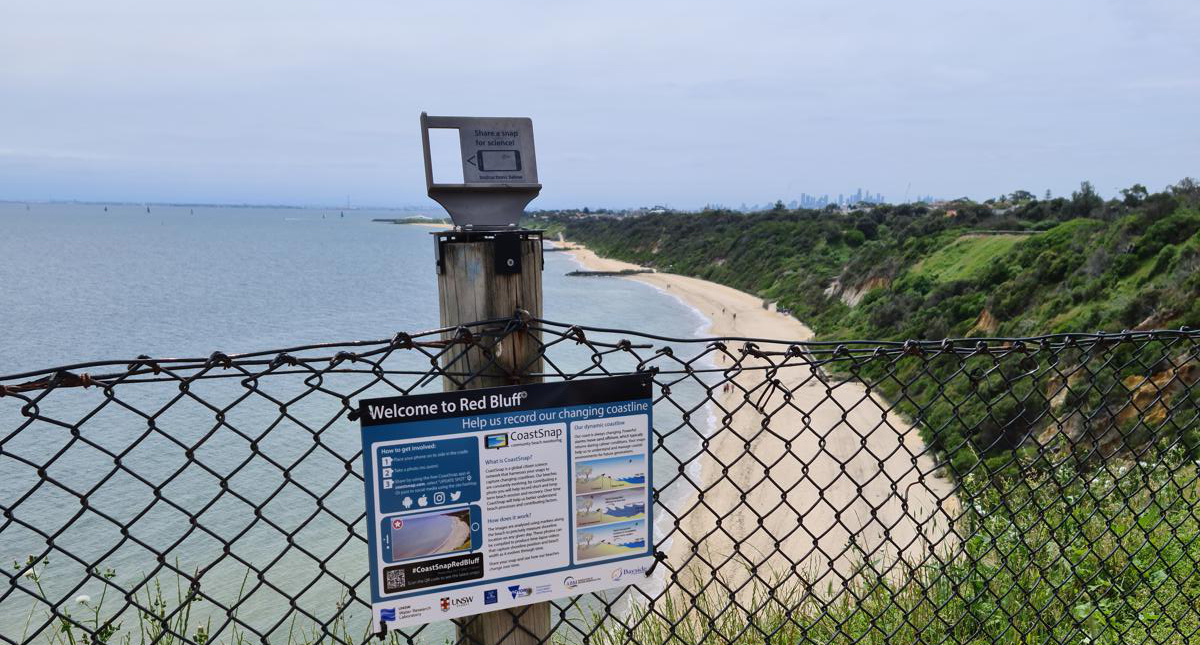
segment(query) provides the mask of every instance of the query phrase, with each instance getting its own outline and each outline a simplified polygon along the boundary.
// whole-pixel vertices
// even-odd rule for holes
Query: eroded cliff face
[[[844,283],[842,278],[835,278],[826,289],[824,293],[828,297],[839,297],[844,304],[852,307],[858,305],[866,294],[873,290],[890,286],[893,278],[889,276],[876,275],[857,282]]]
[[[968,332],[968,335],[979,333],[990,335],[995,333],[999,326],[999,322],[989,309],[985,308],[980,313],[975,322]]]
[[[1065,437],[1079,455],[1093,453],[1096,457],[1107,458],[1140,448],[1150,437],[1161,436],[1160,426],[1170,419],[1179,420],[1172,412],[1182,397],[1187,397],[1200,380],[1200,361],[1183,354],[1171,362],[1173,366],[1156,372],[1149,376],[1133,375],[1125,377],[1109,396],[1109,402],[1096,409],[1088,409],[1079,402],[1087,400],[1088,390],[1094,387],[1089,381],[1090,373],[1085,370],[1074,371],[1066,378],[1055,378],[1048,381],[1044,393],[1050,404],[1050,414],[1047,426],[1037,437],[1037,441],[1044,446],[1052,445],[1057,438]]]

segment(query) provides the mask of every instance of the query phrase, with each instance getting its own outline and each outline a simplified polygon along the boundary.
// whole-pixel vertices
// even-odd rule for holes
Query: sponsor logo
[[[485,435],[485,449],[498,449],[508,446],[508,433],[500,433],[498,434]]]
[[[614,581],[618,581],[624,578],[640,574],[644,575],[647,569],[645,565],[637,567],[631,568],[617,567],[611,573],[611,579]]]
[[[448,612],[451,607],[462,607],[471,604],[472,600],[472,596],[462,596],[458,597],[444,597],[440,599],[441,612]]]
[[[534,594],[539,595],[543,594],[550,593],[552,589],[552,586],[547,584],[548,585],[540,585],[534,588]]]
[[[483,596],[484,604],[494,604],[498,602],[498,592],[494,589],[489,590],[485,590]]]
[[[569,589],[575,588],[577,586],[597,581],[599,580],[599,578],[593,577],[586,577],[578,578],[571,576],[567,576],[564,580],[564,585]]]
[[[384,608],[380,610],[380,621],[396,621],[396,608]]]
[[[518,585],[507,586],[508,591],[511,593],[513,599],[524,597],[531,595],[533,591],[531,588]]]

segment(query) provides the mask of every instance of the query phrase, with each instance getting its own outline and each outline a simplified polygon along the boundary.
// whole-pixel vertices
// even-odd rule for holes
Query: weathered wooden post
[[[521,230],[517,224],[525,207],[542,188],[537,182],[531,119],[519,118],[432,117],[422,113],[421,120],[428,194],[448,210],[456,229],[435,233],[440,319],[444,328],[491,319],[513,319],[520,310],[535,318],[542,314],[542,275],[543,263],[541,231]],[[524,328],[506,335],[496,344],[485,338],[480,348],[450,350],[442,367],[452,374],[443,378],[444,390],[467,389],[537,382],[542,365],[539,336]],[[549,640],[551,604],[544,602],[468,617],[459,629],[459,641],[475,645],[532,645]],[[458,129],[461,146],[464,184],[447,184],[434,182],[428,132],[430,128]]]
[[[527,312],[532,318],[540,317],[542,312],[542,241],[540,231],[523,231],[486,232],[456,230],[436,233],[440,321],[444,327],[502,318],[511,319],[519,311]],[[541,372],[540,338],[534,332],[519,331],[506,335],[490,352],[490,338],[483,341],[484,348],[475,348],[463,353],[457,348],[448,353],[447,360],[454,363],[443,365],[451,375],[443,378],[443,390],[470,389],[537,382],[541,380],[527,375]],[[499,333],[502,323],[492,332]],[[467,374],[473,375],[464,383]]]

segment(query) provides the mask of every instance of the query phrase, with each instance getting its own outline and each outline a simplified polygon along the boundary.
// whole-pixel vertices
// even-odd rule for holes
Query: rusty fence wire
[[[359,399],[461,386],[499,363],[467,366],[466,355],[490,357],[502,339],[522,333],[539,344],[544,381],[651,371],[655,379],[654,536],[659,563],[636,587],[554,601],[550,634],[529,635],[514,619],[511,642],[617,643],[1200,643],[1199,332],[1189,330],[910,342],[799,342],[745,338],[682,339],[518,317],[371,341],[323,344],[243,354],[90,362],[0,377],[0,643],[444,643],[470,640],[449,621],[380,635],[371,624],[359,432],[352,415]]]

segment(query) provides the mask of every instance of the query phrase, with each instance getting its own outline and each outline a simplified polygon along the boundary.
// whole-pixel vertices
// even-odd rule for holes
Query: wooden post
[[[445,232],[437,234],[439,265],[438,285],[441,325],[447,327],[484,320],[513,317],[517,310],[524,310],[536,318],[542,315],[542,253],[540,233],[509,231],[490,236],[474,232]],[[464,357],[461,349],[455,347],[448,353],[444,367],[454,373],[478,374],[462,385],[463,376],[443,377],[444,391],[539,382],[540,378],[527,373],[541,373],[540,337],[534,332],[522,331],[508,335],[493,353],[471,348]],[[549,640],[551,605],[546,602],[472,616],[459,626],[458,641],[470,645],[535,645]],[[501,273],[496,258],[500,245],[496,236],[519,236],[520,273]]]

